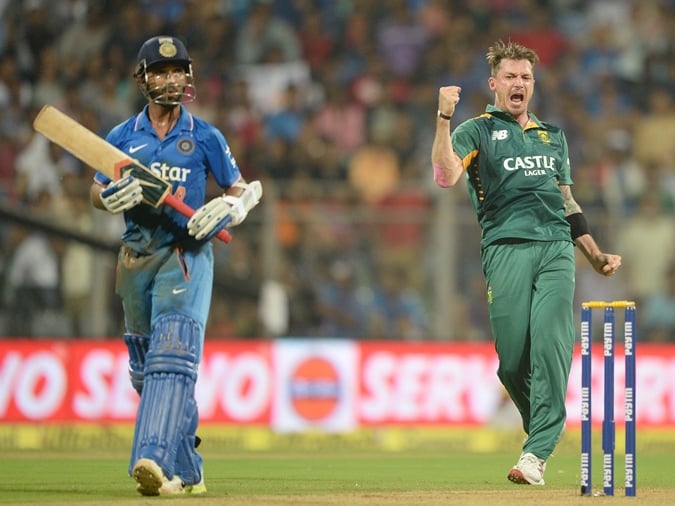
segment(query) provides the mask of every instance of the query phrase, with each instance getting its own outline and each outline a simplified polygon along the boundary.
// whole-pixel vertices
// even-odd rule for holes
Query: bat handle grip
[[[190,218],[195,214],[195,210],[188,206],[183,201],[172,194],[168,194],[165,198],[163,202],[164,203],[184,216]],[[229,232],[223,228],[214,236],[225,243],[229,243],[232,238]]]

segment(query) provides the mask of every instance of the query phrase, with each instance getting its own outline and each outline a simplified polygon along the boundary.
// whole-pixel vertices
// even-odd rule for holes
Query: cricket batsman
[[[145,496],[206,493],[202,458],[197,449],[198,410],[195,398],[195,385],[203,349],[204,335],[211,299],[214,263],[211,238],[223,228],[239,225],[259,202],[263,190],[259,181],[246,183],[222,133],[209,123],[191,114],[184,105],[195,98],[192,62],[183,43],[173,36],[154,36],[140,47],[133,76],[147,103],[140,112],[112,129],[105,139],[146,166],[172,186],[172,192],[197,212],[189,220],[167,206],[153,206],[144,201],[144,192],[151,191],[150,183],[137,171],[113,181],[100,172],[96,173],[90,194],[93,206],[114,214],[123,213],[125,225],[117,268],[116,291],[122,302],[124,314],[124,340],[129,352],[129,366],[132,385],[140,395],[129,468],[139,493]],[[225,193],[205,203],[207,180],[213,178]]]

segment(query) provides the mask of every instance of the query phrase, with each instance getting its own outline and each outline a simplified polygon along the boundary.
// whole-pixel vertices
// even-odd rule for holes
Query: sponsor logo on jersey
[[[179,167],[171,166],[165,163],[153,162],[149,167],[153,172],[166,181],[183,183],[186,182],[187,178],[191,171],[191,169]]]
[[[493,131],[492,132],[492,140],[503,140],[507,139],[509,134],[507,130],[495,130]]]
[[[503,168],[507,171],[514,171],[523,170],[525,176],[545,175],[547,170],[551,171],[555,171],[555,158],[553,157],[541,155],[532,155],[534,156],[529,156],[510,158],[506,158],[503,163]]]

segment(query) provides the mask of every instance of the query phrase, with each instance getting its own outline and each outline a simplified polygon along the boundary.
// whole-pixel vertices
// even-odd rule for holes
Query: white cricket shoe
[[[151,459],[141,458],[135,464],[132,471],[132,477],[138,483],[137,490],[141,495],[148,496],[155,496],[160,495],[160,488],[171,489],[176,488],[173,482],[177,479],[170,480],[166,477],[158,464]],[[176,482],[180,486],[180,478]]]
[[[543,478],[546,466],[546,461],[537,457],[531,453],[525,453],[520,456],[517,464],[511,469],[507,477],[511,481],[516,484],[545,485],[544,478]]]
[[[159,489],[159,495],[163,496],[178,495],[201,495],[207,492],[203,477],[202,478],[199,483],[192,485],[186,485],[179,476],[175,475],[172,480],[165,481]]]
[[[148,496],[156,496],[160,495],[165,496],[186,494],[195,495],[205,494],[207,490],[204,482],[203,471],[201,480],[197,484],[191,485],[185,485],[179,476],[174,475],[172,479],[168,479],[158,464],[152,460],[143,458],[138,461],[134,466],[132,472],[133,479],[138,483],[137,490],[141,495]]]

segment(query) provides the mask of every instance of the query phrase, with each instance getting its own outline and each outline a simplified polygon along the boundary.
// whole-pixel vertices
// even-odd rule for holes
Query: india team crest
[[[188,155],[194,151],[195,145],[193,140],[188,138],[183,138],[178,140],[176,146],[178,150],[183,154]]]
[[[173,39],[169,37],[165,38],[159,38],[159,48],[158,50],[160,55],[166,58],[170,58],[174,57],[177,53],[177,48],[173,41]]]

